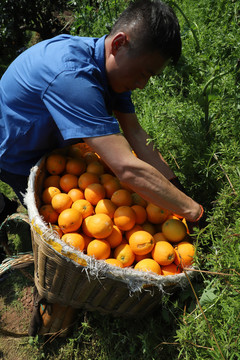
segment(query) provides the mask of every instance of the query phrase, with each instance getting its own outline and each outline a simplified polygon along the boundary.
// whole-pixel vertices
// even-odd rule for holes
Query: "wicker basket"
[[[119,268],[108,264],[101,260],[96,260],[79,251],[77,251],[61,241],[54,231],[46,224],[40,216],[38,210],[40,203],[40,197],[43,182],[47,174],[45,168],[45,158],[42,158],[31,171],[28,184],[28,189],[25,198],[25,202],[28,208],[29,218],[31,225],[32,239],[34,259],[34,268],[35,284],[40,295],[46,299],[49,303],[58,303],[65,306],[69,305],[75,308],[83,308],[87,310],[124,317],[145,316],[160,305],[162,296],[164,292],[171,293],[175,292],[186,286],[188,282],[186,275],[183,273],[175,275],[162,276],[140,272],[130,268]],[[195,273],[188,270],[188,274],[191,278]]]

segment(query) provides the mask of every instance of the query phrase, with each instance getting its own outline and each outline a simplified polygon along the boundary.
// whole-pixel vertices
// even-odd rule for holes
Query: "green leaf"
[[[200,305],[202,306],[206,306],[207,305],[212,304],[217,297],[218,296],[214,293],[214,289],[205,289],[202,295],[199,300],[200,301]]]

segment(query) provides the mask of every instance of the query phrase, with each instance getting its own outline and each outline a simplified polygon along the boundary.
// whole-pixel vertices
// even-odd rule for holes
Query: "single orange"
[[[131,229],[132,229],[135,224],[135,213],[133,209],[129,206],[121,206],[117,208],[114,214],[113,220],[115,225],[118,226],[119,229],[123,231],[127,231]]]
[[[169,214],[169,211],[158,206],[154,204],[150,203],[149,203],[146,208],[147,215],[148,221],[154,224],[159,224],[164,222],[167,218]]]
[[[58,175],[62,173],[65,169],[66,163],[66,157],[63,155],[59,154],[55,153],[57,154],[51,154],[47,157],[46,162],[46,168],[48,172],[52,175]]]
[[[81,159],[83,155],[83,153],[81,149],[78,145],[79,144],[76,144],[69,146],[68,151],[68,156],[70,157],[77,158]]]
[[[104,239],[107,240],[109,243],[111,248],[114,248],[118,246],[122,241],[122,233],[120,229],[115,225],[113,225],[113,228],[111,234],[107,237]]]
[[[123,266],[122,262],[114,258],[109,258],[105,260],[105,262],[111,265],[116,266],[122,268],[123,268]]]
[[[142,231],[137,231],[132,234],[129,238],[129,244],[132,250],[135,254],[142,255],[146,254],[152,251],[153,247],[154,247],[155,243],[153,236],[149,233],[145,231],[141,230]]]
[[[51,199],[52,201],[53,196],[59,193],[61,193],[61,190],[59,188],[52,186],[45,188],[42,193],[42,200],[44,204],[51,204]]]
[[[187,267],[193,264],[194,258],[194,257],[196,250],[194,245],[186,241],[181,241],[183,242],[178,243],[174,249],[175,251],[175,259],[174,261],[176,265],[180,265],[182,267]]]
[[[93,237],[89,229],[89,221],[91,217],[92,216],[89,216],[84,219],[83,220],[81,228],[82,228],[83,233],[87,236],[91,238],[93,238]]]
[[[143,230],[144,229],[140,226],[142,225],[135,224],[130,230],[126,231],[125,232],[125,236],[128,241],[129,241],[129,239],[131,235],[132,234],[137,231]]]
[[[88,200],[84,199],[79,199],[79,200],[74,201],[71,207],[74,209],[75,209],[81,213],[83,219],[84,219],[89,216],[93,214],[94,213],[94,209],[93,206]]]
[[[114,178],[113,175],[112,175],[108,173],[103,173],[105,174],[101,174],[100,177],[100,183],[103,184],[110,180],[112,180]]]
[[[167,241],[167,240],[163,233],[161,232],[157,232],[159,233],[155,233],[153,236],[153,237],[155,241],[156,244],[158,241]]]
[[[52,206],[51,204],[46,204],[42,206],[41,206],[39,210],[39,213],[43,218],[45,222],[53,224],[57,222],[59,214]]]
[[[147,201],[141,197],[138,193],[133,192],[132,194],[131,192],[132,200],[132,204],[135,205],[139,205],[144,207],[145,209],[147,205]]]
[[[111,197],[111,201],[117,206],[131,206],[132,204],[132,199],[131,194],[128,190],[124,189],[119,189],[114,192]]]
[[[68,244],[69,245],[77,249],[78,250],[82,251],[84,249],[85,245],[84,238],[81,234],[72,232],[74,233],[67,233],[62,236],[62,240]]]
[[[93,238],[101,239],[105,238],[109,236],[113,230],[113,223],[111,219],[108,215],[104,214],[95,214],[90,217],[89,218],[88,225],[88,229]]]
[[[104,182],[103,185],[105,189],[106,193],[106,197],[110,199],[114,192],[120,189],[121,187],[119,180],[117,178],[113,177],[113,178]]]
[[[154,225],[155,224],[152,224],[148,221],[147,221],[141,225],[143,230],[148,232],[152,235],[154,235],[156,233],[156,229]]]
[[[129,244],[125,244],[123,243],[116,247],[114,251],[114,258],[122,262],[124,268],[132,265],[135,259],[135,255],[132,250]]]
[[[68,193],[71,189],[79,187],[78,186],[78,177],[76,175],[70,174],[67,173],[62,176],[61,175],[60,182],[60,188],[66,193]]]
[[[77,210],[70,208],[62,211],[59,215],[58,220],[58,224],[63,233],[76,232],[80,227],[82,223],[82,216]]]
[[[166,276],[169,275],[173,275],[181,273],[181,269],[179,265],[178,267],[175,263],[172,263],[168,265],[161,266],[162,271],[162,275]]]
[[[100,200],[99,200],[95,207],[95,212],[96,214],[101,213],[107,214],[111,218],[113,218],[115,210],[117,209],[117,206],[109,199],[102,199]]]
[[[156,261],[161,265],[167,265],[173,262],[175,257],[175,252],[173,246],[167,241],[158,241],[155,245],[152,251],[152,258]]]
[[[144,207],[140,205],[134,205],[130,207],[134,210],[136,217],[136,224],[143,224],[147,219],[147,213]]]
[[[169,219],[164,222],[162,226],[162,231],[164,235],[170,242],[175,242],[173,243],[179,242],[183,240],[187,234],[187,229],[183,222],[175,219]]]
[[[66,172],[73,175],[78,176],[85,172],[86,168],[86,164],[84,160],[85,159],[79,158],[69,158],[66,163]]]
[[[59,213],[60,213],[64,210],[70,208],[72,204],[72,200],[68,194],[64,193],[59,193],[52,197],[51,204],[54,209]]]
[[[92,151],[88,151],[84,153],[83,156],[83,157],[87,164],[89,164],[94,161],[98,161],[99,158],[95,152]]]
[[[84,199],[84,193],[81,189],[77,188],[75,188],[71,189],[68,193],[68,194],[71,198],[73,202],[80,199]]]
[[[98,183],[93,183],[91,184],[90,184],[85,188],[84,193],[85,199],[89,201],[92,205],[97,205],[97,204],[100,200],[104,199],[105,195],[105,190],[102,184]]]
[[[96,160],[97,161],[93,161],[88,164],[87,167],[86,171],[90,173],[93,173],[98,175],[99,176],[103,174],[104,172],[104,167],[100,161]]]
[[[87,255],[92,256],[99,260],[102,260],[106,259],[110,256],[111,250],[109,243],[105,240],[101,239],[94,239],[88,244],[87,251]]]
[[[78,185],[80,189],[85,190],[85,188],[89,185],[93,183],[99,183],[100,181],[99,176],[95,174],[91,173],[84,172],[86,173],[81,174],[78,180]]]
[[[134,268],[136,270],[147,272],[151,272],[155,273],[159,275],[161,275],[161,268],[159,264],[154,260],[149,258],[148,258],[138,261]]]
[[[51,186],[59,188],[61,186],[59,185],[60,179],[60,175],[51,175],[46,177],[43,183],[43,187],[46,188],[47,188]]]

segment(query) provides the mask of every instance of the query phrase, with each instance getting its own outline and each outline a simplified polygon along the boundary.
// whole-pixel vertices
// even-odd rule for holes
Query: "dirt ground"
[[[29,341],[28,330],[29,323],[31,318],[33,301],[33,287],[34,283],[31,279],[33,272],[33,266],[31,265],[26,269],[16,269],[6,274],[6,272],[0,279],[0,359],[9,360],[24,360],[28,358],[26,352],[26,345]]]

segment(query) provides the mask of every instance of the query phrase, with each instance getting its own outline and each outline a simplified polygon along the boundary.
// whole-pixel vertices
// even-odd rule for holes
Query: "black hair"
[[[150,52],[157,51],[167,60],[172,59],[174,63],[177,63],[181,54],[181,49],[182,45],[181,43],[180,28],[178,20],[172,8],[161,1],[155,0],[138,0],[130,3],[127,9],[125,9],[113,26],[109,35],[111,36],[121,31],[128,33],[130,38],[129,43],[129,50],[133,52]]]

